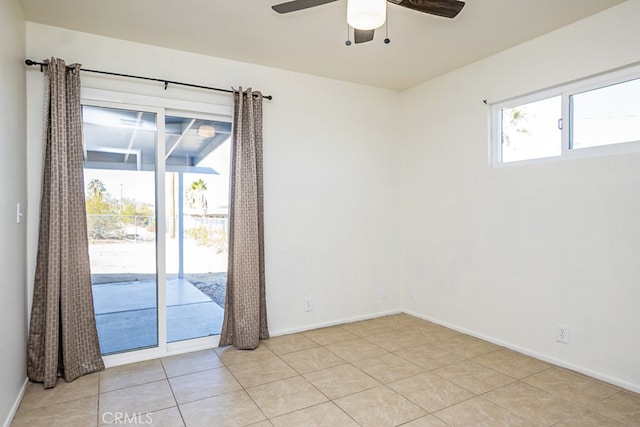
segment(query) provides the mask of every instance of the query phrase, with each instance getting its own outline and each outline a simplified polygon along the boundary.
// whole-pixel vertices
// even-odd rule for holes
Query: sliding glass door
[[[167,342],[173,342],[211,335],[219,335],[222,323],[224,301],[226,290],[229,169],[231,123],[168,111],[165,117],[165,202],[167,218],[166,249],[167,284]]]
[[[156,205],[155,201],[156,185],[155,147],[157,138],[156,113],[84,105],[83,110],[83,126],[85,150],[85,193],[94,303],[98,331],[102,353],[106,354],[158,346],[157,278],[156,263]]]
[[[83,109],[85,156],[85,189],[94,302],[101,352],[106,355],[143,349],[164,348],[170,343],[220,334],[226,285],[227,223],[230,122],[226,117],[154,107],[140,107],[102,102],[85,102]]]

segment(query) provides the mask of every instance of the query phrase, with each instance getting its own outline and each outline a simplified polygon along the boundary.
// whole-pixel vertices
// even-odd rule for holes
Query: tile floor
[[[97,426],[128,423],[157,426],[371,426],[378,427],[403,425],[409,427],[446,426],[640,426],[640,395],[616,387],[407,315],[401,314],[274,338],[263,342],[256,351],[237,351],[231,346],[116,367],[66,383],[61,380],[56,388],[45,391],[40,384],[30,384],[12,426]]]

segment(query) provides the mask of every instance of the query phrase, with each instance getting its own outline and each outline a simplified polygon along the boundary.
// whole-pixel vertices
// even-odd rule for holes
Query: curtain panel
[[[241,88],[234,92],[234,112],[233,135],[231,158],[231,177],[229,240],[229,255],[225,310],[220,342],[220,346],[233,345],[238,349],[249,350],[257,348],[260,340],[269,338],[267,319],[265,289],[263,196],[262,97],[261,93],[250,89],[243,92]]]
[[[45,388],[55,387],[58,376],[68,382],[90,373],[104,369],[95,322],[90,273],[85,202],[84,196],[82,126],[80,95],[80,64],[75,64],[67,68],[63,60],[53,58],[45,63],[44,151],[39,236],[33,297],[27,353],[27,374],[31,381],[44,383]]]

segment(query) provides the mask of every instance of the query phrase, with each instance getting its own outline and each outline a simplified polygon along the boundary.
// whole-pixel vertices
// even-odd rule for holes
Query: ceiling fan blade
[[[421,12],[448,18],[455,18],[465,5],[465,2],[457,0],[387,0],[390,2],[398,5],[404,7]]]
[[[272,6],[272,9],[277,12],[282,14],[296,11],[322,5],[328,3],[333,2],[338,0],[294,0],[288,2],[279,4]]]
[[[374,36],[375,30],[364,30],[354,29],[354,40],[356,44],[361,43],[367,42],[373,40]]]

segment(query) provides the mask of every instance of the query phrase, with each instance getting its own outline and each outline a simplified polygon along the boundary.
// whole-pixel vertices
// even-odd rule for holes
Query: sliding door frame
[[[103,356],[105,364],[108,367],[158,358],[193,351],[216,347],[219,342],[219,335],[167,343],[166,257],[166,239],[165,160],[165,113],[173,114],[177,113],[218,120],[232,122],[233,106],[210,104],[166,98],[162,98],[89,88],[81,88],[81,105],[142,111],[156,114],[157,127],[155,153],[155,179],[156,261],[156,281],[158,341],[157,347],[147,348]]]

